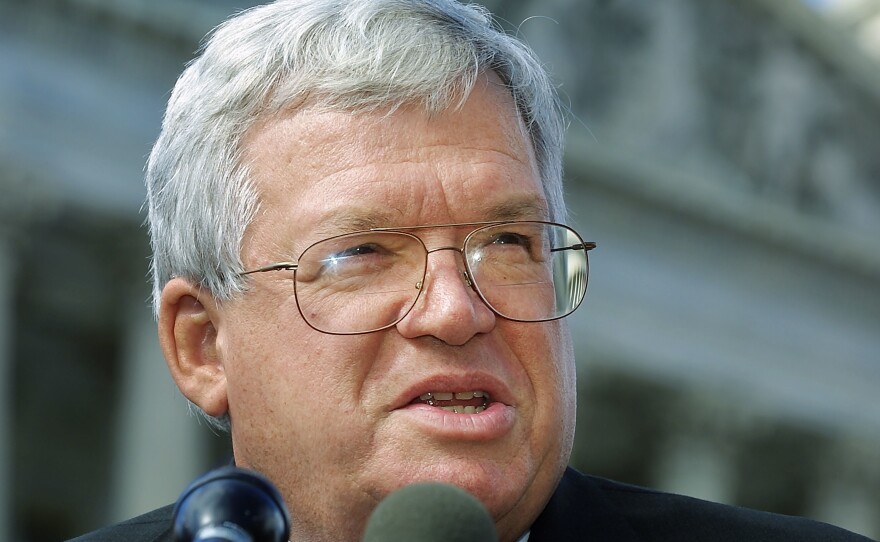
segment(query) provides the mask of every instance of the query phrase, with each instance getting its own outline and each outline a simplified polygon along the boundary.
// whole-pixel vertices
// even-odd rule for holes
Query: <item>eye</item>
[[[520,223],[507,224],[486,228],[471,239],[469,245],[471,261],[494,261],[494,262],[519,265],[529,262],[540,262],[544,260],[543,252],[546,248],[546,232],[542,224],[524,222]]]
[[[406,270],[418,267],[423,261],[424,250],[420,250],[419,241],[413,237],[389,232],[370,232],[344,235],[328,239],[315,244],[306,250],[299,259],[296,278],[298,283],[314,282],[319,280],[332,282],[341,280],[350,287],[356,286],[358,280],[373,280],[381,274],[400,270],[402,264]]]
[[[518,233],[510,232],[503,232],[493,236],[491,240],[491,244],[496,245],[517,245],[527,247],[531,246],[531,239],[527,236]]]
[[[383,246],[373,243],[364,243],[337,250],[326,255],[322,260],[322,266],[325,271],[333,272],[360,270],[366,270],[365,266],[375,265],[377,262],[390,255],[389,251]]]
[[[347,248],[328,256],[327,260],[333,260],[377,253],[382,250],[376,245],[371,243],[372,244],[363,244]]]

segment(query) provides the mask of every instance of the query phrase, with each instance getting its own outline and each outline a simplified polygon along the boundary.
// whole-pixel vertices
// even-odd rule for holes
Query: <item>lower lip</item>
[[[494,402],[489,404],[485,410],[479,413],[469,414],[448,412],[440,408],[421,403],[411,404],[394,412],[407,417],[413,423],[430,434],[441,437],[461,440],[480,441],[498,439],[510,432],[515,422],[515,408],[498,402]]]

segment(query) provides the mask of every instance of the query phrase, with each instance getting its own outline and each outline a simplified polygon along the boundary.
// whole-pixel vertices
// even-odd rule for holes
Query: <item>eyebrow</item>
[[[316,236],[330,237],[341,234],[359,231],[367,231],[373,229],[405,228],[407,225],[397,223],[390,213],[354,207],[345,209],[326,218],[313,232]],[[549,218],[549,208],[544,200],[532,194],[513,197],[507,201],[490,206],[483,220],[490,221],[543,220]]]
[[[320,224],[315,230],[315,235],[331,236],[358,231],[364,231],[386,225],[392,222],[391,216],[387,213],[373,211],[357,208],[348,208],[340,212],[329,217]]]
[[[546,219],[549,217],[549,210],[546,201],[533,195],[525,195],[513,198],[509,201],[498,204],[490,207],[488,215],[493,220],[507,221],[505,220]]]

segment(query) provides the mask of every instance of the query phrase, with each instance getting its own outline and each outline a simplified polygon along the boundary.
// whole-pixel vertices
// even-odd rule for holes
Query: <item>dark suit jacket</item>
[[[801,518],[781,515],[724,505],[624,484],[581,474],[569,468],[546,508],[532,526],[529,542],[574,541],[647,542],[870,542],[869,539],[829,525]]]
[[[532,526],[529,542],[817,542],[870,542],[869,539],[829,525],[801,518],[791,517],[718,504],[682,496],[669,494],[580,474],[569,468],[546,508]],[[144,515],[78,538],[73,542],[171,542],[172,506],[167,506]]]

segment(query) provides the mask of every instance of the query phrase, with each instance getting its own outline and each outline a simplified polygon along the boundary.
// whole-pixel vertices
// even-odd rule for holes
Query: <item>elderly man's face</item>
[[[251,274],[249,292],[218,307],[213,318],[225,397],[233,421],[232,436],[236,463],[262,471],[278,484],[291,510],[295,534],[324,530],[328,540],[358,539],[368,512],[390,491],[415,481],[438,480],[460,485],[482,499],[494,517],[504,540],[520,534],[543,507],[567,462],[574,426],[575,378],[571,342],[563,323],[517,323],[495,317],[463,280],[461,255],[451,250],[429,254],[426,280],[418,303],[400,323],[389,329],[365,335],[337,336],[320,333],[307,325],[297,310],[291,271]],[[261,210],[245,237],[242,258],[248,268],[296,258],[308,245],[327,237],[371,226],[397,227],[513,219],[548,219],[547,207],[530,143],[510,97],[495,78],[483,80],[462,110],[430,118],[418,109],[355,115],[307,108],[259,125],[246,140],[245,157],[261,197]],[[415,402],[421,394],[487,392],[492,403],[481,413],[459,414]],[[460,244],[471,228],[415,230],[430,248]]]

